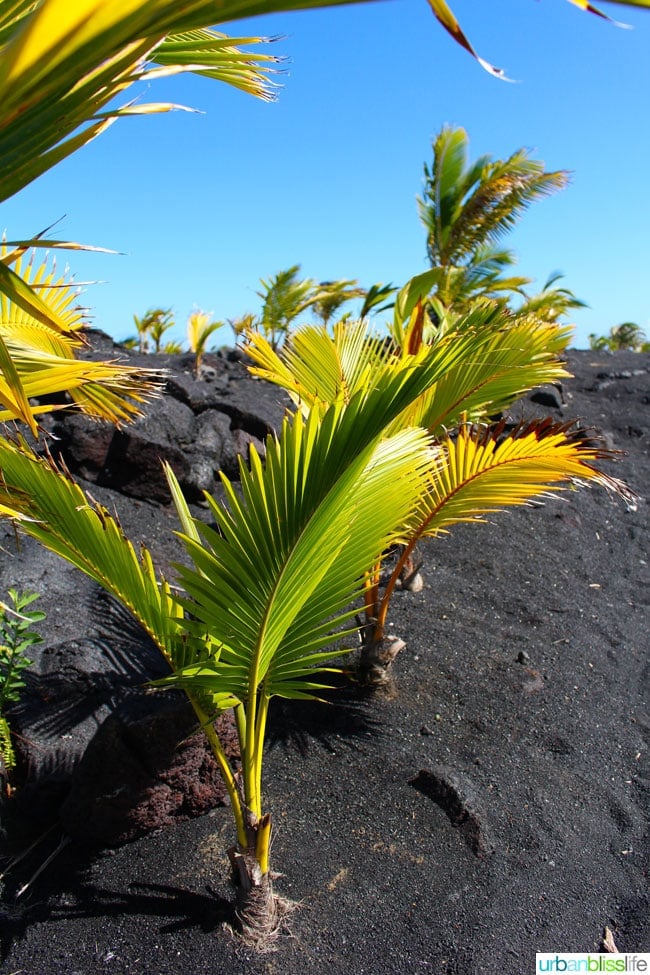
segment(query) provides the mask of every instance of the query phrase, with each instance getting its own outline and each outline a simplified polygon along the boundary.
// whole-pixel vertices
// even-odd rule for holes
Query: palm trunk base
[[[395,588],[404,591],[408,591],[414,593],[420,593],[424,587],[424,580],[422,574],[416,569],[415,571],[400,575]]]
[[[397,578],[395,582],[395,589],[417,593],[423,590],[424,584],[424,580],[420,570],[422,566],[422,562],[416,563],[415,558],[415,548],[409,555],[405,557]]]
[[[233,871],[233,878],[237,893],[236,917],[238,921],[240,937],[246,944],[262,954],[276,950],[279,937],[287,930],[287,917],[295,908],[295,903],[280,897],[274,893],[270,873],[263,874],[254,853],[250,851],[243,852],[237,848],[232,848],[228,852]]]
[[[395,684],[392,671],[392,666],[399,652],[405,648],[405,642],[397,636],[391,634],[374,640],[371,635],[363,644],[358,667],[358,680],[366,689],[381,689],[386,693],[391,694],[395,692]]]

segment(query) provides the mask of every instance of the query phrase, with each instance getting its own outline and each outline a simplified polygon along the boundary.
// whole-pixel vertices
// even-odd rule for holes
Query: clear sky
[[[197,307],[224,319],[259,310],[258,280],[296,263],[313,279],[355,278],[366,287],[377,281],[399,284],[426,269],[424,236],[414,201],[421,189],[423,162],[431,159],[431,141],[444,122],[464,126],[470,138],[472,158],[486,152],[500,159],[525,146],[549,168],[572,171],[570,188],[531,207],[508,242],[519,256],[517,271],[542,284],[552,271],[564,272],[564,284],[591,307],[574,313],[576,347],[586,347],[589,332],[604,333],[621,321],[634,321],[650,333],[650,12],[602,2],[602,8],[635,29],[621,30],[560,0],[453,0],[453,9],[479,52],[517,81],[511,84],[491,78],[441,30],[424,0],[386,0],[380,3],[271,16],[223,27],[230,34],[284,35],[272,49],[289,57],[277,103],[264,103],[209,80],[188,76],[154,84],[142,99],[176,101],[202,111],[122,120],[103,136],[3,205],[1,221],[11,239],[28,236],[62,218],[55,235],[120,251],[120,256],[71,254],[67,259],[78,281],[102,281],[84,292],[96,325],[120,340],[134,333],[133,316],[153,307],[172,307],[183,337],[185,317]]]

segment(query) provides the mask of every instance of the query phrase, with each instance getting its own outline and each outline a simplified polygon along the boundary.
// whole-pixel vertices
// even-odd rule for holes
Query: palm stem
[[[260,692],[260,699],[256,726],[253,731],[255,743],[254,763],[255,785],[255,794],[257,802],[257,808],[253,809],[258,818],[262,816],[262,803],[261,799],[262,793],[262,774],[263,750],[270,698],[264,685]]]
[[[241,848],[245,849],[248,844],[248,839],[244,814],[241,799],[233,772],[218,735],[208,717],[190,695],[190,700],[208,740],[214,756],[218,763],[229,797],[236,825],[238,841]]]
[[[419,530],[416,535],[409,540],[408,544],[402,546],[402,552],[390,576],[379,604],[375,619],[376,619],[376,631],[378,640],[383,637],[384,629],[389,606],[395,587],[416,546],[417,542],[421,536],[421,532]]]
[[[233,709],[240,749],[240,754],[242,754],[246,746],[247,738],[247,728],[245,708],[241,702]]]
[[[269,873],[269,859],[271,828],[271,817],[268,813],[263,816],[259,822],[257,830],[257,837],[255,855],[263,877]]]
[[[381,567],[381,561],[375,564],[372,569],[366,575],[364,583],[364,602],[366,617],[374,620],[377,616],[379,608],[379,586]]]
[[[245,806],[254,816],[258,816],[259,801],[256,786],[257,780],[255,766],[257,706],[257,691],[253,684],[246,712],[246,725],[247,733],[246,742],[241,754]]]

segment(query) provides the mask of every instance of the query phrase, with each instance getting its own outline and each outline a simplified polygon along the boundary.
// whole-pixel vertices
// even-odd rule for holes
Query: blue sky
[[[265,17],[224,27],[231,34],[284,35],[272,50],[289,58],[277,103],[267,104],[208,80],[187,76],[154,84],[143,100],[174,100],[202,111],[126,120],[3,205],[1,222],[11,238],[27,236],[62,218],[56,235],[120,251],[120,256],[70,254],[68,261],[78,281],[104,281],[85,290],[84,302],[92,308],[93,323],[119,339],[134,333],[133,316],[153,307],[172,307],[182,339],[186,317],[197,306],[223,319],[259,310],[259,279],[296,263],[314,279],[357,278],[364,287],[378,281],[400,284],[426,268],[424,238],[414,200],[421,189],[423,162],[431,158],[431,140],[444,122],[466,127],[473,157],[486,152],[501,159],[523,145],[550,168],[572,171],[570,188],[531,207],[508,242],[519,256],[518,271],[542,284],[551,271],[562,271],[564,283],[591,307],[575,313],[575,346],[586,347],[589,332],[604,333],[620,321],[637,321],[650,335],[649,266],[650,193],[647,186],[650,154],[650,13],[603,2],[602,8],[635,29],[621,30],[560,0],[453,0],[453,8],[479,52],[517,80],[512,85],[490,77],[440,29],[424,0],[386,0],[380,3]]]

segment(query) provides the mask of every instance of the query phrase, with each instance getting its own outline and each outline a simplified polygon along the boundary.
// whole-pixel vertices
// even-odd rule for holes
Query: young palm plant
[[[313,305],[318,295],[318,285],[310,278],[303,279],[299,277],[301,265],[294,265],[285,270],[278,272],[267,279],[260,279],[261,290],[256,293],[263,303],[258,326],[268,337],[273,348],[278,348],[284,340],[292,323]]]
[[[432,166],[424,165],[424,193],[418,200],[419,215],[427,233],[427,256],[433,272],[430,286],[443,307],[463,311],[478,297],[508,296],[519,293],[530,279],[505,274],[515,262],[514,254],[498,246],[501,240],[515,225],[520,216],[532,203],[567,186],[568,174],[564,171],[547,172],[540,161],[531,159],[527,151],[521,148],[505,160],[495,160],[487,154],[469,162],[469,138],[462,127],[444,126],[433,142]]]
[[[165,333],[173,327],[175,323],[172,309],[151,308],[142,316],[133,315],[137,333],[137,338],[128,340],[128,345],[133,348],[137,347],[140,353],[160,353],[162,340]]]
[[[198,378],[200,374],[202,360],[206,350],[208,339],[218,330],[224,326],[224,322],[211,319],[209,314],[197,310],[190,314],[187,321],[187,337],[190,349],[195,356],[195,373]]]
[[[435,455],[426,432],[411,426],[386,436],[386,428],[433,382],[441,369],[426,350],[403,370],[380,370],[372,387],[285,422],[278,438],[267,438],[264,463],[253,450],[249,469],[240,461],[241,490],[222,476],[226,503],[207,497],[215,527],[193,520],[171,471],[167,472],[183,529],[180,536],[192,563],[178,568],[182,594],[156,573],[146,549],[138,556],[114,519],[50,461],[36,458],[23,444],[0,440],[3,494],[23,517],[23,530],[90,576],[128,607],[159,647],[172,671],[161,684],[185,689],[220,766],[234,813],[237,842],[230,852],[238,894],[238,912],[244,936],[262,948],[278,933],[285,907],[272,888],[269,861],[271,818],[262,801],[263,744],[270,699],[276,695],[291,699],[314,697],[320,693],[333,639],[357,630],[352,621],[368,570],[389,546],[403,540],[401,531],[423,490]],[[212,723],[217,711],[233,707],[241,750],[241,772],[230,766]]]
[[[632,500],[625,486],[593,465],[611,454],[587,440],[572,426],[540,420],[509,430],[488,420],[529,389],[568,375],[559,359],[571,330],[530,318],[511,317],[504,307],[483,302],[427,345],[422,338],[425,313],[421,302],[416,302],[407,324],[400,329],[403,346],[376,338],[364,322],[335,327],[333,337],[317,327],[298,330],[280,354],[272,350],[261,334],[248,333],[246,351],[253,361],[252,373],[285,387],[299,409],[327,411],[329,402],[372,387],[378,370],[394,369],[398,374],[427,349],[432,361],[439,361],[439,377],[386,429],[389,434],[417,423],[429,431],[438,447],[436,462],[429,469],[427,485],[402,529],[406,543],[399,549],[395,565],[385,573],[386,551],[367,574],[364,593],[365,619],[361,629],[362,647],[358,670],[361,681],[372,686],[392,684],[391,664],[405,643],[385,630],[391,596],[400,582],[408,588],[416,574],[413,551],[422,537],[434,537],[460,521],[477,521],[507,506],[525,504],[549,491],[578,481],[598,483]],[[456,358],[447,360],[449,346],[456,348]]]

